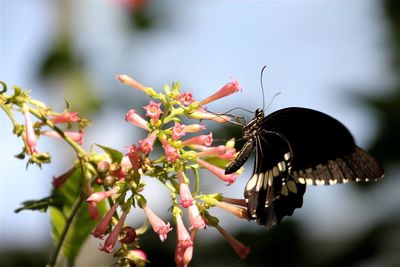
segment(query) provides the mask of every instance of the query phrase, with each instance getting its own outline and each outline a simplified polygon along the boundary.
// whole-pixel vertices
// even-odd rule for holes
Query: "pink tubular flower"
[[[125,120],[132,123],[133,124],[148,131],[149,131],[148,124],[147,126],[147,121],[143,119],[140,115],[138,115],[134,109],[130,109],[126,115],[125,116]]]
[[[103,191],[92,193],[86,201],[89,202],[95,202],[97,203],[117,193],[119,188],[115,187],[111,190],[107,191]]]
[[[52,184],[53,187],[56,188],[57,188],[64,184],[66,181],[72,174],[75,170],[75,167],[72,168],[60,176],[58,177],[53,177]]]
[[[202,166],[206,168],[212,173],[217,176],[217,177],[223,181],[228,183],[228,185],[229,185],[235,182],[237,175],[234,173],[227,175],[225,174],[225,170],[223,169],[213,165],[201,159],[198,159],[198,163]]]
[[[211,132],[207,135],[202,135],[196,136],[187,140],[183,141],[183,143],[181,143],[185,146],[190,145],[195,145],[210,146],[212,143],[213,141],[212,134]]]
[[[81,144],[83,143],[84,133],[83,131],[81,132],[65,131],[64,134],[79,144]],[[43,131],[42,130],[41,135],[49,137],[57,138],[61,139],[61,136],[55,131]]]
[[[140,151],[139,150],[136,146],[136,145],[133,144],[132,146],[128,148],[128,155],[127,153],[130,162],[134,171],[137,172],[139,168]]]
[[[62,113],[57,115],[52,116],[52,118],[50,119],[54,124],[61,123],[68,123],[81,121],[78,115],[78,112],[70,112],[66,111]]]
[[[184,224],[182,218],[180,214],[179,214],[177,215],[176,216],[177,238],[178,242],[177,247],[178,247],[184,250],[189,247],[193,245],[193,243],[191,239],[191,237]]]
[[[184,125],[184,131],[187,133],[194,133],[202,130],[206,128],[206,126],[204,125],[196,124],[193,124],[189,125]]]
[[[214,94],[201,101],[200,100],[200,105],[204,105],[221,98],[237,92],[242,89],[238,81],[236,80],[232,80],[232,81],[226,84]]]
[[[219,156],[220,156],[225,154],[227,150],[226,146],[220,145],[221,146],[213,147],[204,147],[201,152],[198,152],[197,155],[199,157]]]
[[[94,202],[88,202],[88,209],[89,217],[93,220],[97,220],[99,218],[99,214],[96,203]]]
[[[182,171],[178,171],[179,185],[180,191],[179,196],[180,194],[180,205],[185,208],[186,208],[190,207],[193,203],[193,198],[191,194],[190,190],[187,184],[185,183]]]
[[[157,133],[153,132],[146,138],[142,140],[139,140],[139,150],[143,152],[144,154],[148,154],[149,152],[153,150],[153,145],[155,141],[156,137],[156,134]]]
[[[102,219],[98,224],[92,235],[97,238],[103,238],[110,223],[112,217],[116,210],[118,206],[118,203],[115,203],[107,212]]]
[[[143,107],[146,111],[146,116],[151,118],[154,121],[152,122],[157,122],[161,114],[162,113],[163,113],[160,107],[161,105],[161,103],[157,103],[153,101],[150,101],[150,104]]]
[[[197,111],[190,113],[190,117],[196,119],[205,119],[212,120],[216,122],[221,123],[227,122],[231,120],[231,118],[225,115],[214,114],[209,112],[205,109],[201,108],[200,107]]]
[[[216,227],[220,233],[221,233],[231,246],[238,255],[241,260],[244,260],[250,252],[250,248],[246,246],[239,241],[231,235],[224,230],[221,226],[217,225]]]
[[[233,148],[228,147],[223,145],[219,145],[221,146],[214,147],[196,146],[195,149],[199,150],[202,152],[198,152],[196,156],[201,157],[218,156],[217,157],[230,160],[230,161],[234,159],[235,157],[236,150]]]
[[[169,233],[172,229],[169,223],[165,223],[162,219],[160,219],[147,205],[143,207],[143,209],[149,221],[152,226],[153,230],[158,234],[162,242],[163,241],[167,238],[168,231]]]
[[[187,267],[191,260],[193,256],[193,246],[191,246],[187,248],[186,249],[183,255],[183,265],[186,267]]]
[[[202,217],[201,216],[197,206],[194,204],[189,207],[188,208],[189,220],[192,226],[191,226],[190,230],[195,229],[200,229],[205,227],[205,223]]]
[[[29,112],[24,110],[23,114],[24,114],[25,123],[26,137],[26,145],[27,145],[29,150],[29,154],[32,154],[37,153],[36,146],[37,140],[33,127],[30,116]]]
[[[167,141],[163,141],[163,145],[168,162],[169,161],[173,163],[177,160],[180,156],[177,149],[170,145]]]
[[[235,158],[236,154],[236,150],[234,148],[226,147],[227,148],[226,152],[222,155],[218,156],[221,158],[228,159],[230,161],[231,161]]]
[[[123,225],[128,212],[129,211],[125,211],[121,216],[117,224],[111,232],[105,241],[102,247],[98,248],[101,250],[108,253],[111,253],[113,248],[115,244],[118,239],[118,237]]]
[[[193,256],[193,248],[194,244],[193,244],[196,232],[197,232],[197,230],[193,230],[191,233],[190,238],[192,242],[193,243],[189,246],[185,248],[185,247],[179,245],[179,238],[177,238],[177,243],[175,253],[175,262],[177,267],[187,267],[191,260]]]
[[[240,207],[224,202],[220,201],[216,201],[215,205],[229,212],[240,219],[245,219],[249,220],[248,214],[246,208]]]
[[[192,93],[191,92],[187,93],[185,92],[183,92],[179,95],[178,100],[185,106],[189,106],[190,104],[194,102],[194,100],[192,96]]]
[[[176,122],[175,123],[174,127],[171,128],[172,132],[172,138],[173,140],[177,140],[181,138],[181,137],[186,135],[185,127],[187,126],[181,124]]]

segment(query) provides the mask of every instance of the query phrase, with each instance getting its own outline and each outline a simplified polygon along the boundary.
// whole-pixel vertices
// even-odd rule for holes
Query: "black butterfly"
[[[244,128],[244,133],[243,137],[246,141],[235,160],[226,168],[225,173],[229,174],[238,170],[246,161],[255,147],[256,153],[253,173],[246,186],[244,192],[248,213],[251,219],[256,219],[257,223],[268,227],[281,221],[284,216],[292,216],[294,209],[302,207],[303,197],[307,185],[329,185],[339,183],[346,183],[350,181],[363,182],[375,181],[384,176],[384,171],[377,161],[365,151],[356,145],[352,136],[345,126],[335,119],[321,112],[304,108],[292,107],[279,110],[265,117],[262,109],[257,109],[254,117]]]

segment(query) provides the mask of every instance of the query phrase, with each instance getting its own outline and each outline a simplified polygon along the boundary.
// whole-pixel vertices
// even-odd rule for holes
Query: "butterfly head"
[[[245,139],[249,139],[255,137],[256,134],[261,122],[262,121],[264,117],[264,113],[262,109],[256,109],[254,118],[244,127],[244,132],[243,136]]]
[[[261,121],[264,117],[264,113],[263,109],[257,108],[255,112],[255,117],[254,117],[257,121]]]

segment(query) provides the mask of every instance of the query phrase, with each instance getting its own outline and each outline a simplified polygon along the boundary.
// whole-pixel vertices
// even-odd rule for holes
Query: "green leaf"
[[[37,210],[41,212],[46,212],[49,206],[55,205],[54,204],[54,198],[51,196],[36,200],[29,200],[22,202],[22,207],[18,208],[13,212],[17,213],[23,210]]]
[[[53,195],[57,202],[58,203],[62,203],[57,207],[50,207],[50,215],[52,227],[52,237],[54,244],[58,243],[69,216],[75,203],[80,197],[80,192],[82,177],[81,168],[76,168],[76,169],[62,187],[53,190]],[[86,202],[83,202],[80,206],[69,228],[61,249],[61,254],[68,260],[68,266],[73,266],[79,251],[84,242],[98,222],[98,220],[92,220],[89,216],[88,210]],[[100,216],[103,216],[105,212],[105,204],[98,204],[97,206]]]
[[[123,157],[123,154],[119,151],[109,147],[104,146],[97,144],[96,145],[101,148],[109,155],[112,160],[112,162],[116,162],[120,163]]]

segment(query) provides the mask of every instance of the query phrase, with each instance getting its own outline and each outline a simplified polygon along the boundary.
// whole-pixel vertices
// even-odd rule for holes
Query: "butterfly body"
[[[352,136],[345,126],[335,119],[321,112],[305,108],[294,107],[279,110],[265,117],[261,109],[256,110],[254,118],[244,127],[243,137],[246,141],[236,158],[226,169],[227,174],[237,171],[249,157],[253,150],[255,150],[255,162],[252,176],[247,183],[244,193],[250,218],[255,219],[260,224],[268,226],[280,222],[284,216],[289,216],[293,214],[294,209],[302,207],[306,184],[321,185],[327,185],[352,181],[373,181],[382,177],[384,172],[380,164],[366,152],[356,145]]]

